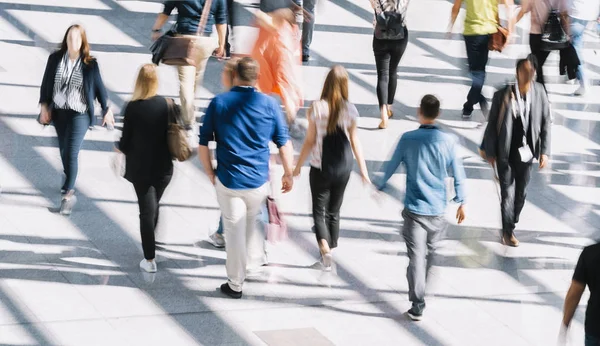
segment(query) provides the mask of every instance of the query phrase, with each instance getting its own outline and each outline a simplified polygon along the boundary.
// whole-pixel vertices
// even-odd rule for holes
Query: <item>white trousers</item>
[[[255,269],[265,263],[264,232],[258,224],[262,206],[266,201],[269,191],[268,183],[256,189],[235,190],[227,188],[217,179],[216,186],[217,198],[221,209],[226,243],[226,268],[228,279],[228,283],[233,291],[241,292],[247,268]]]

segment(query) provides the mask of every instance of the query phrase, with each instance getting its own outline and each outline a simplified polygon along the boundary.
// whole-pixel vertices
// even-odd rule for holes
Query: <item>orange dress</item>
[[[259,27],[259,35],[251,54],[251,57],[259,63],[260,71],[257,86],[260,91],[267,94],[276,94],[280,96],[284,105],[289,104],[297,111],[301,107],[303,102],[300,79],[300,54],[301,47],[299,37],[299,30],[297,25],[293,25],[285,21],[278,29],[277,34],[272,34],[266,29]]]

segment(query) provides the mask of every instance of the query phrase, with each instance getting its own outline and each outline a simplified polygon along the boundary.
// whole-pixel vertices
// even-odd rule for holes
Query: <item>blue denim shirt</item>
[[[405,133],[401,138],[390,161],[388,162],[383,179],[378,186],[379,190],[383,190],[389,180],[401,163],[405,163],[407,174],[405,202],[405,208],[416,215],[436,216],[445,214],[448,199],[446,189],[445,180],[448,176],[448,169],[453,171],[456,194],[453,200],[458,203],[465,204],[465,174],[461,159],[456,155],[457,140],[455,136],[444,132],[434,125],[421,125],[419,129]]]
[[[205,2],[205,0],[178,0],[174,1],[164,1],[164,7],[163,14],[170,15],[173,10],[177,8],[178,13],[177,17],[176,32],[180,34],[186,34],[191,35],[196,34]],[[213,24],[227,24],[227,7],[226,0],[213,0],[207,22],[204,31],[203,35],[211,35]]]

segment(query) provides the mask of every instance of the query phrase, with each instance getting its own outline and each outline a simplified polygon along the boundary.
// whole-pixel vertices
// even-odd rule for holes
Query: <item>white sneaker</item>
[[[574,93],[575,96],[581,96],[585,95],[587,90],[585,86],[580,86]]]
[[[322,260],[323,268],[324,271],[331,271],[332,269],[332,264],[333,260],[332,255],[331,253],[327,253],[322,256]]]
[[[225,246],[225,241],[224,237],[216,232],[209,236],[208,242],[212,245],[217,248],[224,248]]]
[[[157,266],[155,261],[153,261],[151,262],[145,259],[143,259],[140,263],[140,265],[139,265],[141,269],[142,270],[149,273],[153,273],[157,272]]]

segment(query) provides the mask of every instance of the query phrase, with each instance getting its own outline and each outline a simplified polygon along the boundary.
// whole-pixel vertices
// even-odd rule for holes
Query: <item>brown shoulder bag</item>
[[[188,160],[192,156],[193,152],[188,140],[187,133],[183,124],[180,106],[176,104],[172,98],[167,98],[168,110],[168,126],[167,139],[169,151],[174,159],[181,162]]]

